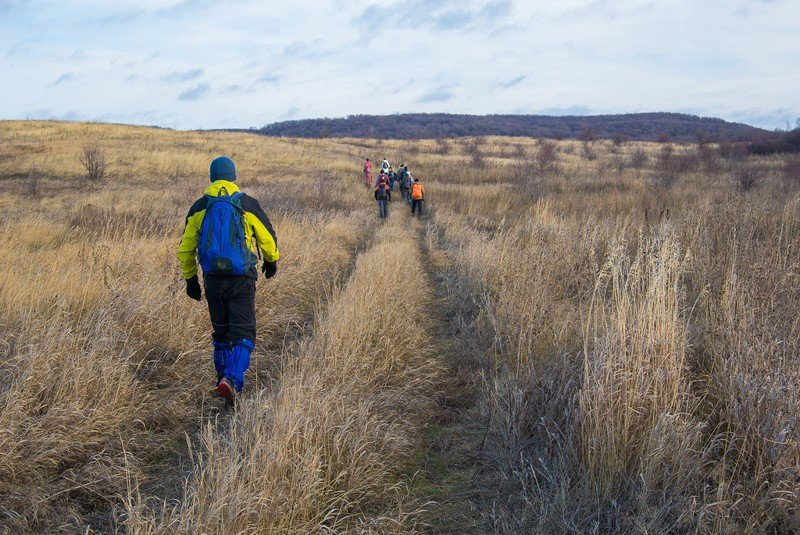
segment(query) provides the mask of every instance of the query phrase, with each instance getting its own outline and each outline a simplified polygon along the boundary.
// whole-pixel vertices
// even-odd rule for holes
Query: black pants
[[[412,211],[412,216],[418,211],[419,216],[422,216],[422,211],[423,201],[421,200],[412,199],[412,203],[411,207]]]
[[[222,342],[234,342],[244,338],[254,342],[256,335],[255,297],[255,277],[248,275],[226,277],[209,275],[204,277],[205,291],[213,330],[212,335],[213,339]]]

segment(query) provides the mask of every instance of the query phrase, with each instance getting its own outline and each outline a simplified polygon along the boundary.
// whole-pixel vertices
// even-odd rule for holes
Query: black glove
[[[276,275],[277,269],[277,262],[269,262],[265,260],[262,266],[262,271],[264,275],[267,279],[271,278]]]
[[[186,280],[186,294],[192,299],[199,301],[201,300],[202,294],[197,275],[196,275]]]

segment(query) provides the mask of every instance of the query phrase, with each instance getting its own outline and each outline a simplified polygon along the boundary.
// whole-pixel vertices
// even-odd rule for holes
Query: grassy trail
[[[371,237],[361,231],[343,250],[329,256],[326,260],[334,275],[305,281],[308,299],[292,300],[288,294],[282,294],[280,288],[300,284],[303,271],[311,261],[321,262],[321,258],[306,258],[282,266],[281,279],[266,281],[259,275],[257,285],[259,324],[259,334],[247,379],[248,384],[242,399],[246,399],[253,393],[265,388],[274,389],[279,387],[282,372],[296,352],[298,346],[314,334],[311,330],[317,314],[335,294],[336,287],[349,278],[356,256],[371,246]],[[223,428],[228,427],[234,414],[208,395],[212,385],[210,350],[204,339],[198,342],[187,358],[208,375],[208,382],[194,387],[200,397],[187,399],[186,413],[193,413],[196,417],[184,428],[185,440],[175,440],[159,464],[150,465],[137,491],[143,497],[157,497],[161,500],[179,500],[183,492],[183,484],[192,471],[192,450],[200,447],[202,428],[211,423],[219,423]],[[272,310],[279,307],[283,310],[280,315],[271,314]],[[322,237],[329,237],[331,233],[323,230]],[[206,301],[201,301],[197,306],[203,308]],[[276,292],[276,281],[280,286]]]
[[[429,229],[420,226],[418,240],[425,262],[427,278],[435,289],[436,307],[429,312],[434,320],[434,343],[447,368],[447,381],[443,386],[439,412],[436,419],[425,428],[426,446],[420,461],[422,472],[416,491],[435,503],[429,514],[430,532],[440,534],[460,534],[483,533],[475,506],[480,497],[474,482],[479,475],[477,464],[482,432],[470,411],[476,401],[477,375],[459,342],[459,319],[448,294],[446,275],[450,267],[448,258],[429,239]]]
[[[412,223],[417,250],[422,260],[424,281],[431,292],[431,298],[419,312],[429,319],[432,348],[437,362],[445,371],[435,393],[436,407],[432,416],[422,429],[422,444],[410,468],[413,483],[411,491],[419,501],[427,504],[422,518],[425,526],[424,532],[439,534],[469,534],[486,532],[481,480],[481,451],[485,438],[484,421],[477,406],[481,377],[479,362],[472,353],[466,333],[468,318],[463,317],[454,300],[451,258],[436,245],[432,225],[427,221]],[[402,213],[401,217],[405,222],[407,215]]]
[[[141,503],[130,503],[126,527],[130,533],[195,532],[277,533],[344,532],[351,530],[379,533],[416,533],[423,529],[422,508],[411,493],[402,468],[413,464],[413,456],[424,444],[423,426],[436,411],[435,402],[440,393],[442,365],[431,341],[432,290],[424,273],[422,253],[410,230],[398,215],[380,227],[369,248],[358,254],[349,277],[327,301],[327,307],[317,312],[312,335],[301,342],[283,370],[280,383],[245,396],[236,413],[226,422],[205,424],[201,432],[201,446],[194,451],[195,466],[179,504],[152,510]]]

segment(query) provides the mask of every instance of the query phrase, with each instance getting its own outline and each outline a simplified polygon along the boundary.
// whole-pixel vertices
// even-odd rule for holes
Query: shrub
[[[556,144],[548,141],[543,141],[539,144],[539,148],[535,158],[536,166],[540,172],[544,173],[545,172],[555,171],[558,166],[558,156]]]
[[[33,166],[29,169],[26,185],[26,195],[32,198],[37,199],[41,198],[42,193],[41,188],[41,174],[37,167]]]
[[[748,150],[751,154],[757,154],[762,155],[778,153],[796,153],[800,152],[800,129],[789,132],[780,134],[773,138],[753,143],[749,145]]]
[[[614,154],[629,141],[629,137],[625,134],[617,133],[612,138],[612,147],[611,149]]]
[[[703,164],[705,171],[712,174],[720,172],[720,163],[718,157],[718,152],[708,145],[698,148],[697,157]]]
[[[760,166],[753,164],[740,166],[735,168],[733,173],[737,188],[741,191],[748,191],[754,188],[762,178],[766,171]]]
[[[466,144],[465,149],[466,154],[470,157],[470,165],[477,168],[483,168],[486,164],[482,148],[482,142],[481,138],[474,138]]]
[[[800,187],[800,155],[792,155],[785,159],[783,167],[783,174],[786,184],[794,188]]]
[[[742,163],[747,158],[747,149],[745,144],[739,143],[733,143],[726,141],[724,141],[719,144],[718,151],[718,155],[723,159],[732,164]]]
[[[92,182],[98,182],[105,178],[107,170],[107,162],[104,150],[99,146],[95,144],[83,145],[81,154],[78,156],[78,160],[85,170],[87,179]]]
[[[594,141],[597,137],[596,133],[594,129],[590,127],[586,127],[582,129],[579,135],[579,140],[585,143],[589,143]]]
[[[646,151],[641,147],[637,147],[630,153],[630,166],[636,169],[640,169],[644,167],[648,164],[649,157]]]
[[[657,166],[659,171],[672,175],[677,175],[695,171],[699,165],[700,159],[696,153],[690,153],[676,154],[673,145],[664,145],[659,155]]]
[[[697,148],[701,150],[705,148],[709,144],[711,140],[711,136],[706,132],[702,131],[698,131],[695,135],[696,142]]]
[[[678,176],[677,174],[668,170],[659,170],[654,176],[654,181],[657,187],[664,189],[669,189],[677,182]]]
[[[401,153],[400,161],[405,161],[405,152],[406,153],[413,158],[419,155],[421,149],[418,143],[413,142],[409,142],[405,147],[404,154]]]

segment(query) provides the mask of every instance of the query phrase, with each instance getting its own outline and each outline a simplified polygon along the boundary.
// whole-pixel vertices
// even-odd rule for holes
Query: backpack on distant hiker
[[[207,203],[206,210],[200,229],[198,243],[198,259],[204,274],[233,276],[245,274],[257,264],[256,257],[246,244],[244,221],[244,212],[240,200],[243,193],[237,192],[229,196],[218,196],[206,195]]]
[[[417,200],[422,200],[424,197],[424,190],[422,184],[416,181],[411,187],[411,195],[412,199]]]
[[[386,200],[388,197],[389,186],[385,183],[381,183],[377,185],[376,194],[376,198],[379,200]]]

